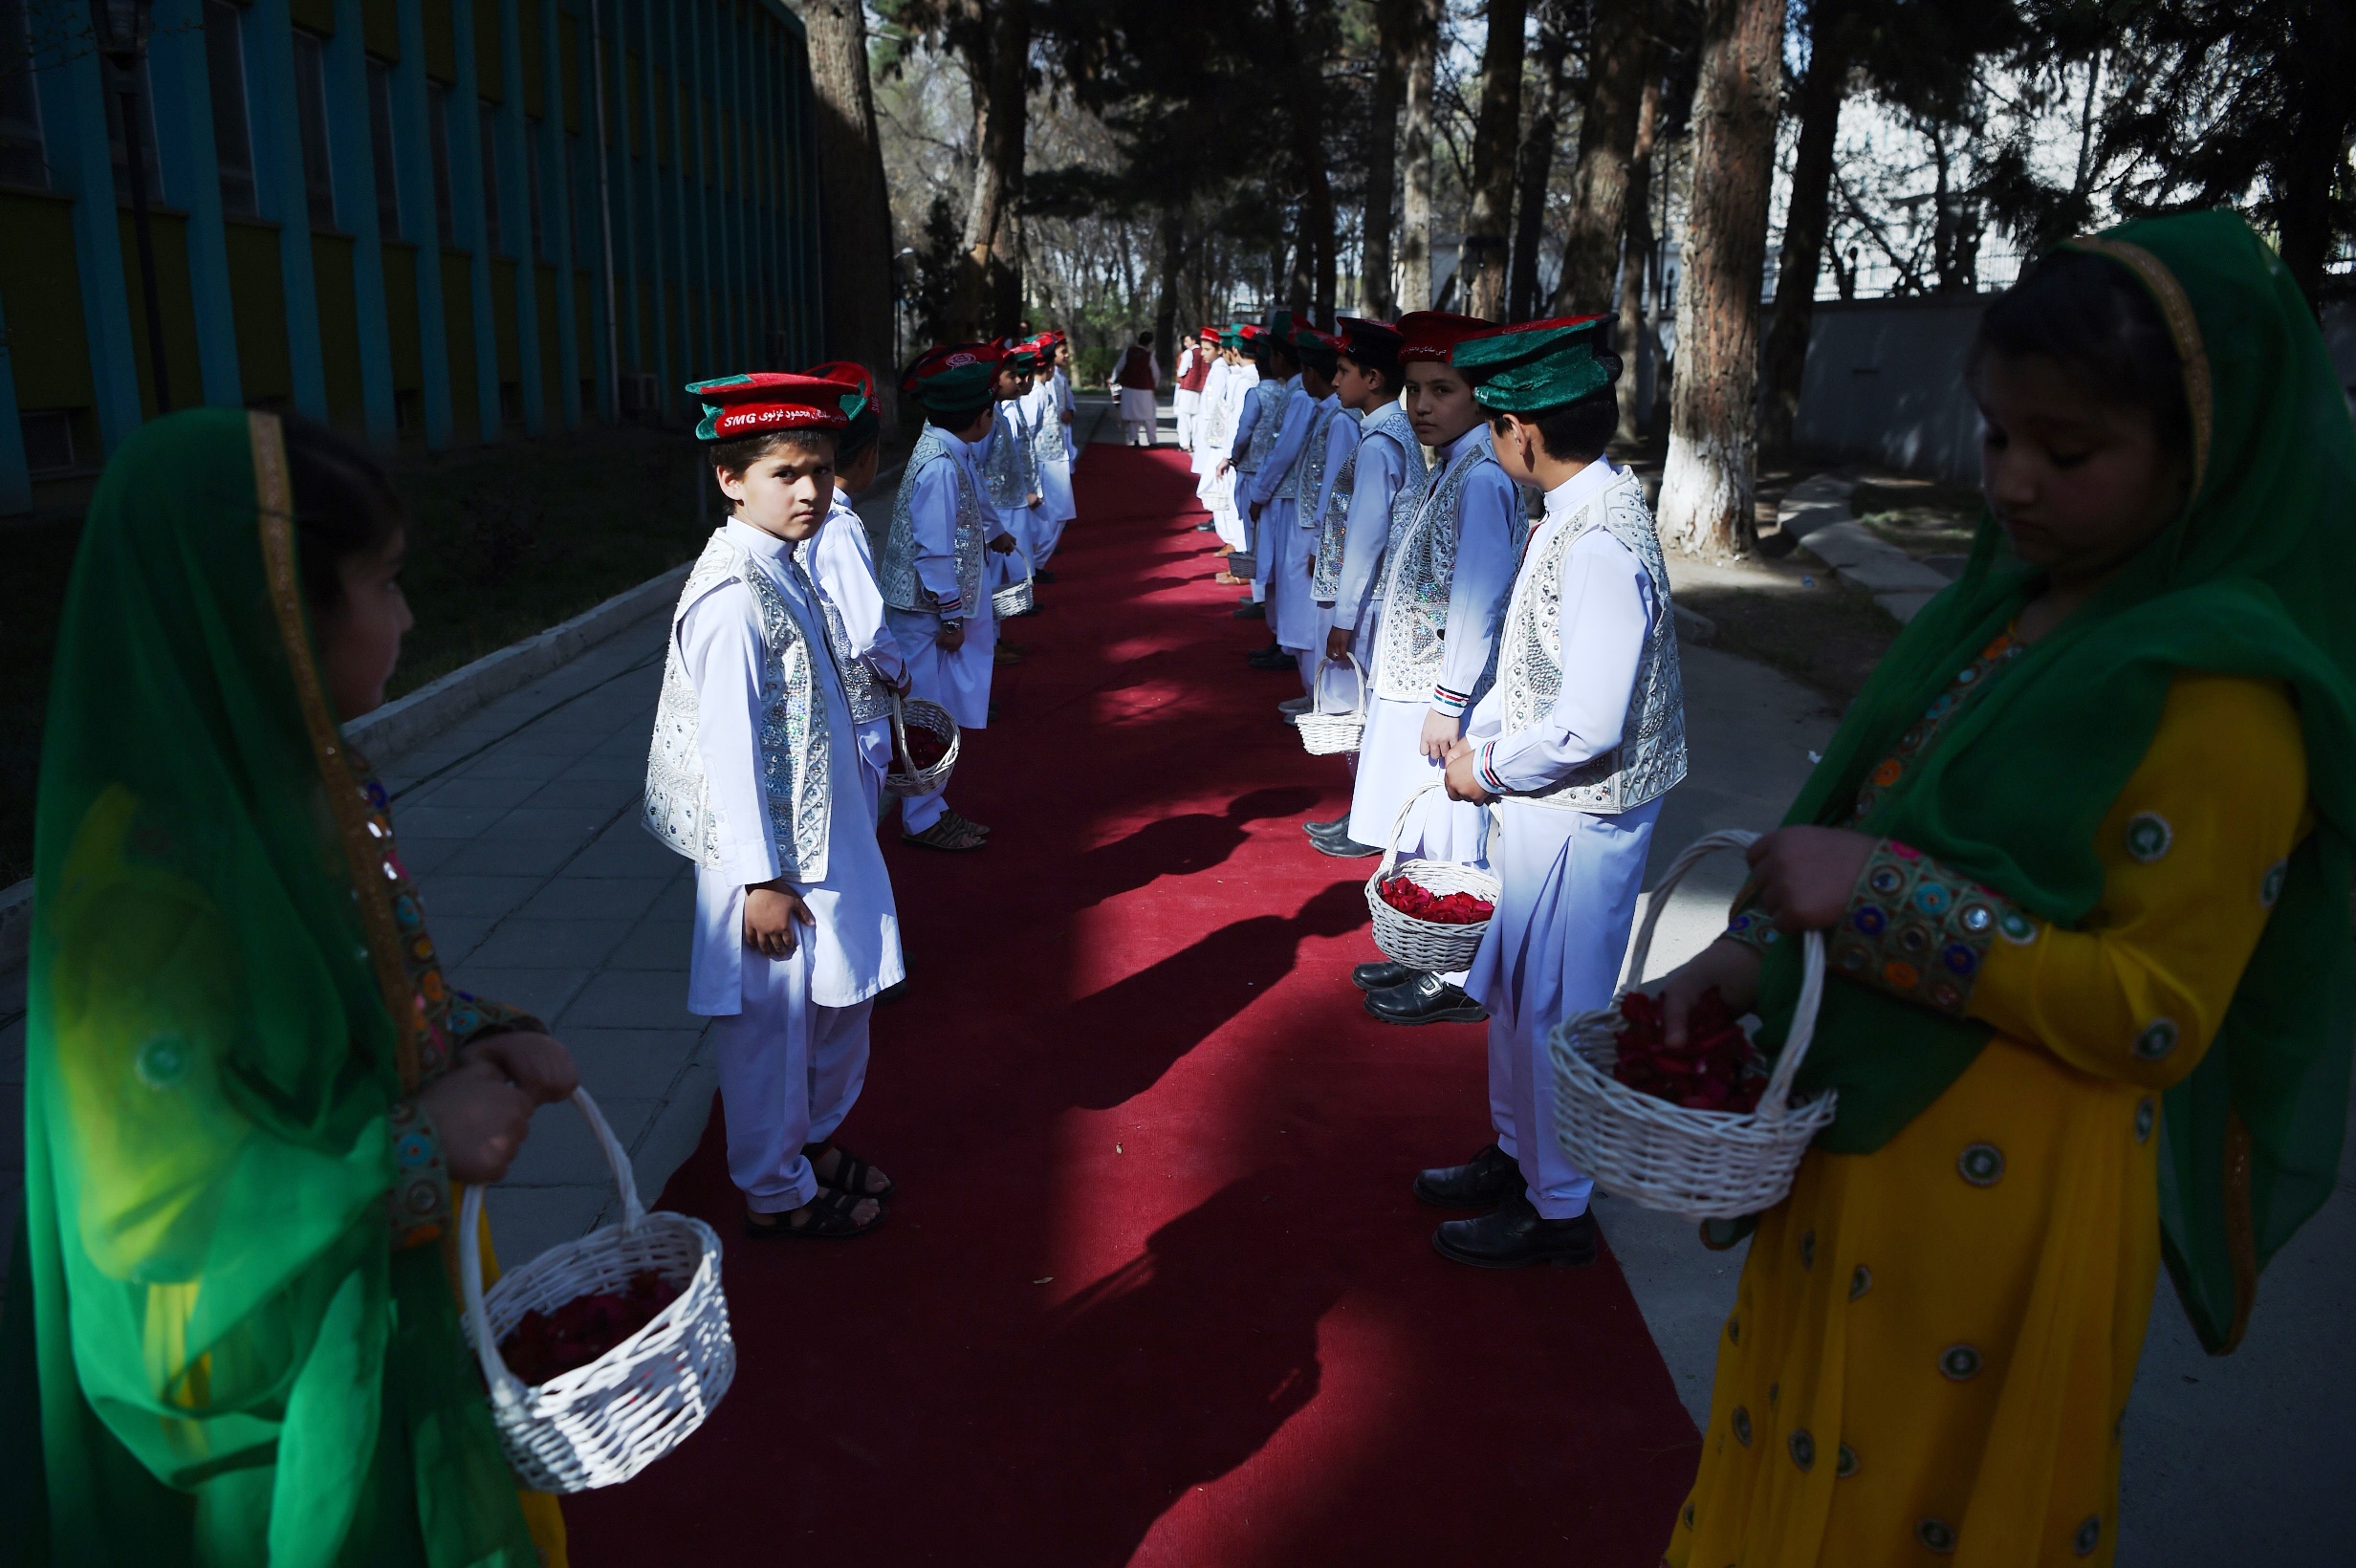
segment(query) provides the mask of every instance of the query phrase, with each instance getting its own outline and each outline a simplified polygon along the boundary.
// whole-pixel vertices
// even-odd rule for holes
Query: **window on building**
[[[37,93],[33,72],[26,67],[32,54],[25,0],[0,0],[0,182],[43,187],[48,185]]]
[[[224,211],[234,214],[253,215],[257,207],[241,33],[242,8],[226,0],[207,0],[204,10],[204,26],[217,165]]]
[[[367,61],[368,94],[374,178],[381,238],[393,241],[403,237],[393,127],[392,98],[392,65],[370,56]]]
[[[448,94],[440,83],[428,83],[428,124],[439,242],[446,246],[456,245],[448,120]]]
[[[72,414],[66,410],[38,410],[20,413],[20,435],[28,470],[34,475],[68,472],[76,467]]]
[[[534,257],[545,256],[548,250],[543,224],[543,207],[541,164],[542,151],[546,143],[545,121],[527,119],[524,163],[526,168],[529,201],[530,238]]]
[[[325,96],[325,42],[317,35],[298,30],[293,33],[293,57],[296,105],[309,220],[314,228],[329,229],[336,229],[335,198]]]
[[[142,168],[147,201],[160,204],[163,192],[147,58],[142,55],[133,74],[133,100],[137,117]],[[101,60],[99,65],[109,133],[115,189],[118,200],[128,203],[132,198],[123,113],[122,76],[111,62]]]
[[[478,140],[481,157],[486,250],[491,253],[503,253],[500,226],[500,207],[496,155],[498,125],[496,105],[487,99],[478,103]]]

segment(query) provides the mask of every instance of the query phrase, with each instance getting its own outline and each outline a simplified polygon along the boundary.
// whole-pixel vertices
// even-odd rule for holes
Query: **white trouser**
[[[1201,394],[1181,388],[1174,395],[1177,445],[1182,448],[1190,449]]]
[[[868,1059],[871,999],[843,1008],[819,1007],[809,1000],[810,948],[805,941],[791,959],[775,962],[749,952],[744,961],[742,1012],[712,1019],[731,1175],[753,1212],[784,1214],[813,1201],[818,1185],[803,1147],[829,1139],[861,1095]]]

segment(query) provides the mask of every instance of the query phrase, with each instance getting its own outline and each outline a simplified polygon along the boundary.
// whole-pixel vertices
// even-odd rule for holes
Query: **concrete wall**
[[[1979,423],[1975,404],[1962,383],[1965,361],[1982,311],[1992,295],[1818,302],[1813,315],[1810,346],[1795,429],[1795,444],[1804,451],[1879,465],[1909,473],[1974,486],[1979,481]],[[2356,405],[2356,306],[2339,304],[2326,311],[2323,326],[2339,380]]]

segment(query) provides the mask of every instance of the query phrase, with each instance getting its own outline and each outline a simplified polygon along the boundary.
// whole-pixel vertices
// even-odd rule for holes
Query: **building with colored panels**
[[[755,365],[802,364],[821,357],[818,191],[808,57],[798,20],[774,0],[156,0],[145,56],[128,83],[96,46],[87,0],[0,0],[0,515],[75,508],[106,453],[160,406],[134,218],[122,104],[130,102],[143,169],[168,402],[294,409],[362,434],[382,448],[463,446],[627,418],[668,422],[687,414],[682,383]]]

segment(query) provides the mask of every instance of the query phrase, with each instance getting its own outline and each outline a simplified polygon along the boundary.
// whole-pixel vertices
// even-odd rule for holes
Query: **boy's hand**
[[[992,551],[1001,555],[1011,553],[1015,547],[1015,541],[1012,534],[1000,534],[989,541],[988,548]]]
[[[962,647],[966,637],[965,629],[962,623],[941,625],[935,632],[934,640],[937,646],[946,652],[954,652]]]
[[[1449,751],[1444,775],[1444,789],[1450,799],[1484,805],[1494,797],[1480,780],[1477,766],[1476,748],[1468,740],[1459,739]]]
[[[1421,728],[1419,749],[1425,758],[1435,763],[1446,761],[1451,749],[1459,740],[1460,719],[1431,710],[1425,715]]]
[[[1036,492],[1029,495],[1026,506],[1035,510],[1043,504],[1043,494]]]
[[[1251,506],[1250,514],[1251,520],[1255,523],[1260,519],[1265,506],[1265,502],[1255,501]]]
[[[796,951],[799,942],[795,924],[816,925],[813,915],[797,892],[781,881],[747,886],[744,912],[744,938],[746,945],[774,959],[789,958]]]
[[[1231,469],[1232,462],[1230,458],[1223,457],[1217,462],[1213,477],[1224,478]]]
[[[567,1048],[554,1037],[534,1030],[498,1033],[469,1043],[461,1059],[490,1063],[539,1105],[567,1099],[578,1085],[578,1069]]]
[[[1336,625],[1329,630],[1325,650],[1325,658],[1336,661],[1343,660],[1349,653],[1355,635],[1355,628]]]

